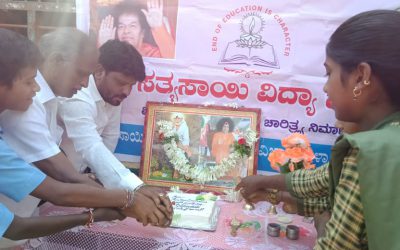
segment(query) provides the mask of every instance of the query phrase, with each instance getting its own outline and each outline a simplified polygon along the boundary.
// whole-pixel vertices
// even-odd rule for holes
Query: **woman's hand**
[[[326,236],[325,235],[325,229],[326,223],[330,220],[331,216],[331,214],[329,211],[325,211],[318,215],[315,215],[314,218],[314,225],[316,229],[318,238]]]
[[[235,189],[238,190],[236,191],[241,190],[242,195],[245,200],[249,200],[251,199],[253,194],[259,194],[259,192],[263,192],[265,195],[265,191],[266,187],[264,187],[263,183],[265,182],[266,176],[259,175],[255,175],[253,176],[248,176],[242,179]]]

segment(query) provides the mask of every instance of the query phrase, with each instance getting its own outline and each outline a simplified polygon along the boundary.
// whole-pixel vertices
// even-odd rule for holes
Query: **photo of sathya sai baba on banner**
[[[97,38],[97,42],[98,48],[108,40],[117,39],[127,42],[136,48],[142,56],[147,57],[175,59],[175,48],[176,28],[178,5],[178,0],[167,1],[159,0],[98,0],[96,1],[91,1],[90,33]]]
[[[142,159],[142,177],[145,182],[152,185],[165,186],[174,186],[178,185],[182,188],[193,189],[200,185],[206,190],[221,191],[225,188],[235,186],[240,178],[255,174],[259,129],[259,123],[260,109],[242,108],[235,108],[214,106],[175,104],[147,102],[147,112]]]

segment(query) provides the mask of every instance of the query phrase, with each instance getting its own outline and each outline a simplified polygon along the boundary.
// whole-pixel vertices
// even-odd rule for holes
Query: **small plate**
[[[175,224],[171,224],[170,227],[176,228],[180,228],[196,230],[211,231],[216,231],[217,226],[218,222],[218,218],[220,213],[221,208],[217,206],[215,210],[214,214],[211,220],[211,224],[202,227],[198,227],[190,225]]]

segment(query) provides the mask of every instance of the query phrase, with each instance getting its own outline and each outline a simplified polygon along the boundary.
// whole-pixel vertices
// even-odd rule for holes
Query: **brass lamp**
[[[279,204],[278,196],[279,190],[275,189],[267,189],[266,192],[266,200],[271,203],[271,205],[268,210],[268,214],[271,215],[275,215],[277,214],[276,205]]]

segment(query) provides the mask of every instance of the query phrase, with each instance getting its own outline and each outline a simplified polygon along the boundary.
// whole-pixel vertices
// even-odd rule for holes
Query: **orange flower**
[[[268,159],[270,162],[272,168],[279,171],[281,166],[285,164],[289,161],[289,159],[286,155],[285,151],[281,149],[277,149],[275,150],[269,154]]]
[[[288,158],[290,158],[291,161],[295,163],[298,163],[302,161],[311,162],[314,158],[314,154],[311,148],[306,148],[295,147],[291,148],[287,148],[285,151]]]
[[[313,150],[312,151],[311,147],[307,147],[309,148],[304,149],[304,160],[307,162],[311,162],[315,157]]]
[[[304,153],[302,148],[296,147],[292,147],[294,148],[287,148],[285,151],[288,158],[290,158],[291,161],[295,163],[298,163],[304,160]]]
[[[268,159],[272,168],[276,170],[281,171],[287,172],[288,171],[292,172],[298,169],[302,168],[307,169],[312,169],[316,167],[311,163],[315,156],[313,151],[310,146],[310,142],[305,135],[296,133],[282,139],[282,144],[286,150],[278,149],[274,151],[269,154]]]
[[[306,136],[303,134],[298,133],[294,133],[283,139],[282,140],[282,146],[285,148],[300,147],[305,148],[310,147],[310,143]]]

